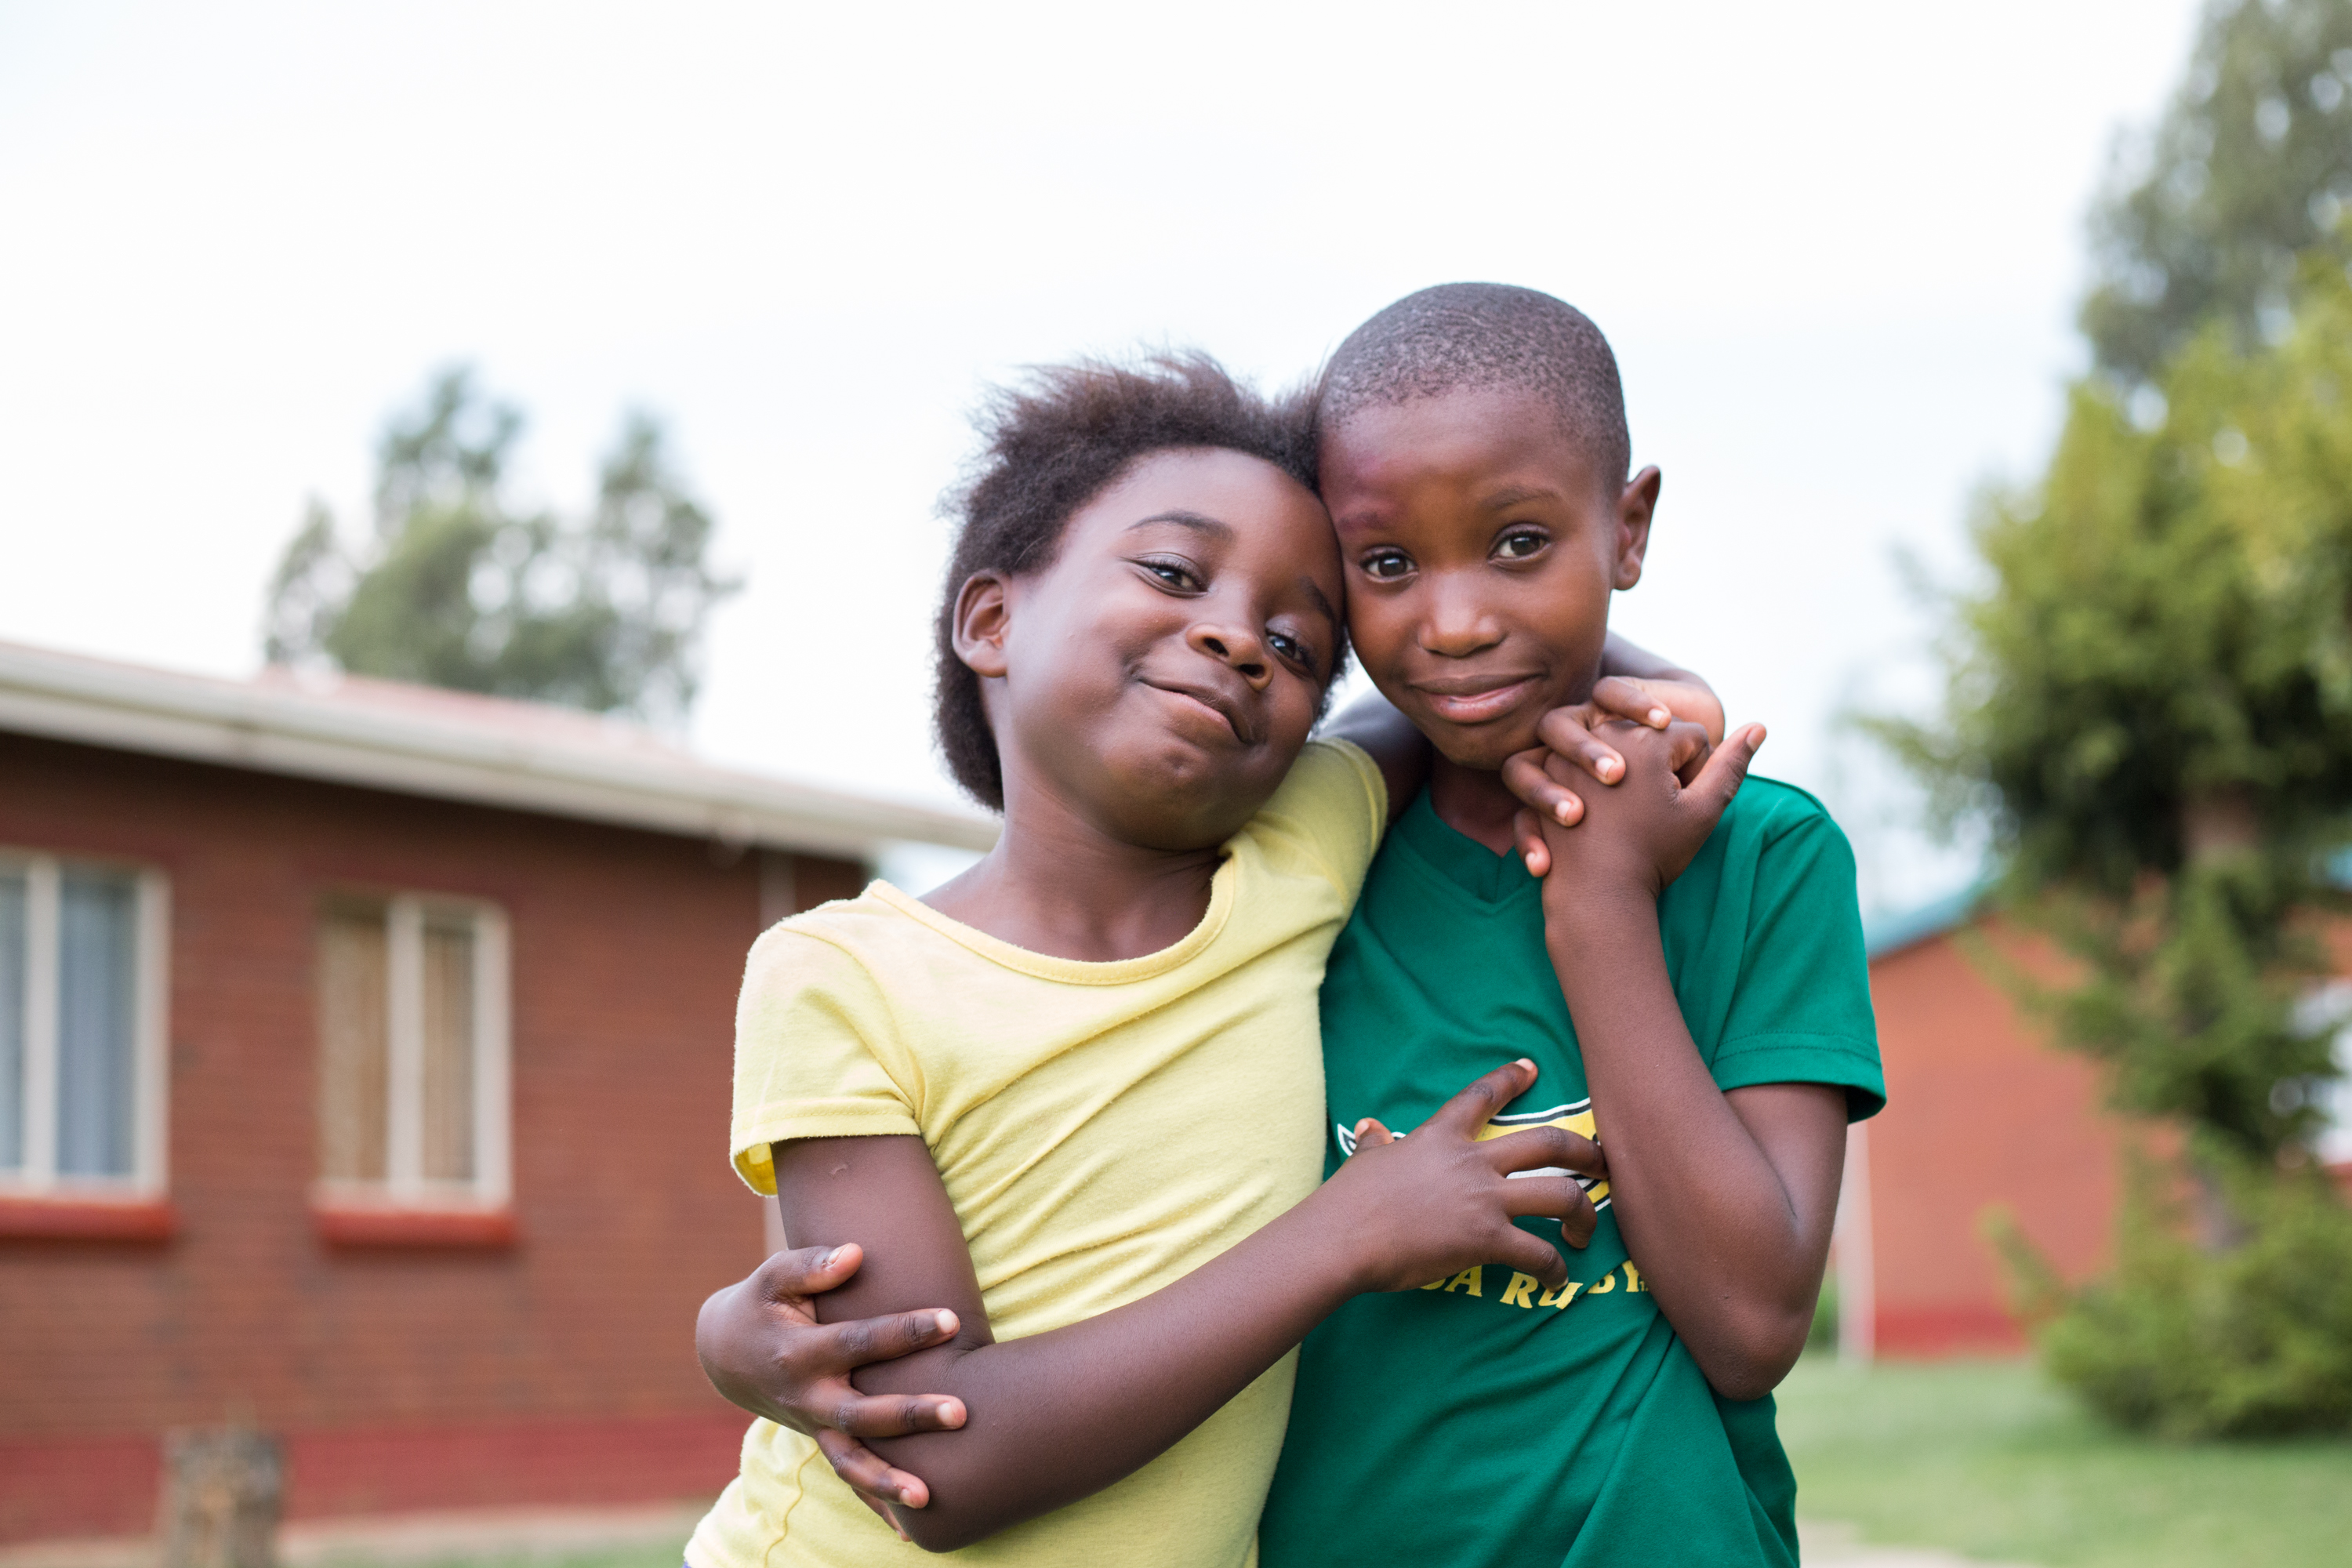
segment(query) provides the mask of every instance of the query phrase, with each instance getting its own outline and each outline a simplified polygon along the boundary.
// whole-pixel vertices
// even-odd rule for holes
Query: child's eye
[[[1313,673],[1317,668],[1312,650],[1297,639],[1281,632],[1269,630],[1266,638],[1268,646],[1280,657]]]
[[[1198,592],[1204,586],[1197,574],[1189,567],[1179,562],[1146,559],[1138,563],[1147,571],[1161,581],[1165,585],[1181,592]]]
[[[1505,560],[1525,560],[1540,552],[1549,542],[1546,535],[1536,530],[1517,530],[1505,535],[1496,545],[1494,554]]]
[[[1409,574],[1412,568],[1412,559],[1400,550],[1383,549],[1370,553],[1360,561],[1360,568],[1367,575],[1376,580],[1394,580]]]

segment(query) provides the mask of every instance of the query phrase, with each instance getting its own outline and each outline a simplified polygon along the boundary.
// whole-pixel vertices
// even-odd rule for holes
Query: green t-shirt
[[[1794,1480],[1777,1436],[1771,1398],[1738,1404],[1716,1397],[1629,1260],[1602,1184],[1593,1188],[1601,1224],[1587,1250],[1564,1250],[1576,1289],[1550,1295],[1507,1266],[1477,1268],[1421,1289],[1354,1298],[1305,1342],[1284,1452],[1259,1531],[1264,1568],[1398,1562],[1475,1568],[1598,1568],[1604,1564],[1788,1564],[1795,1563]],[[1539,885],[1519,867],[1443,824],[1423,794],[1391,831],[1329,963],[1321,998],[1330,1140],[1327,1173],[1350,1152],[1349,1128],[1368,1114],[1400,1131],[1416,1126],[1475,1077],[1520,1055],[1538,1063],[1538,1079],[1496,1129],[1554,1121],[1591,1131],[1591,1110],[1576,1036],[1545,946]],[[1885,1103],[1851,852],[1843,835],[1813,798],[1771,780],[1751,779],[1658,909],[1665,958],[1690,1034],[1722,1089],[1791,1080],[1843,1085],[1857,1120]],[[1557,1237],[1557,1222],[1521,1220],[1521,1227]]]

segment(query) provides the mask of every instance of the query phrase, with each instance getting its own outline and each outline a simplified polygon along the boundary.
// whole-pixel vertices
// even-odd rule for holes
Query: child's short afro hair
[[[1607,340],[1587,316],[1560,300],[1532,289],[1489,283],[1454,283],[1425,289],[1398,300],[1369,319],[1343,342],[1324,370],[1318,405],[1320,424],[1335,428],[1363,409],[1394,405],[1467,387],[1519,390],[1534,394],[1551,405],[1570,437],[1584,444],[1612,493],[1630,474],[1630,445],[1618,367]]]
[[[1313,489],[1315,479],[1312,403],[1307,391],[1264,398],[1236,381],[1205,353],[1168,352],[1124,363],[1094,359],[1034,370],[1018,384],[991,391],[974,419],[983,443],[971,472],[944,506],[958,526],[936,624],[934,718],[937,740],[951,776],[978,802],[996,811],[1003,807],[1003,774],[977,675],[959,658],[952,645],[956,605],[963,584],[980,571],[1022,575],[1051,565],[1069,520],[1140,458],[1169,448],[1224,448],[1262,458]]]

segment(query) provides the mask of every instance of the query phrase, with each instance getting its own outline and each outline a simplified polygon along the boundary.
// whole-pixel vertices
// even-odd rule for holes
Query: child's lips
[[[1169,696],[1178,699],[1180,710],[1189,710],[1213,731],[1222,731],[1224,736],[1240,744],[1248,745],[1249,738],[1240,716],[1228,700],[1216,694],[1186,685],[1147,681],[1149,685]]]
[[[1486,721],[1513,710],[1528,696],[1538,683],[1538,678],[1531,675],[1471,689],[1435,690],[1426,687],[1417,688],[1433,716],[1456,724],[1473,724]],[[1455,687],[1464,683],[1447,681],[1446,686]]]

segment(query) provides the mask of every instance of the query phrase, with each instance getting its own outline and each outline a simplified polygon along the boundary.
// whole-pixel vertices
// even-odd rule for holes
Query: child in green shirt
[[[1400,300],[1349,337],[1326,373],[1320,412],[1321,487],[1343,544],[1354,646],[1375,682],[1437,747],[1431,784],[1392,828],[1328,967],[1322,1009],[1333,1171],[1383,1124],[1414,1125],[1443,1102],[1444,1079],[1507,1042],[1538,1063],[1535,1090],[1496,1120],[1496,1131],[1549,1122],[1594,1133],[1610,1160],[1598,1232],[1554,1291],[1505,1268],[1474,1268],[1415,1292],[1360,1297],[1310,1334],[1259,1543],[1267,1568],[1379,1560],[1536,1568],[1659,1561],[1768,1565],[1795,1562],[1794,1482],[1775,1435],[1770,1393],[1801,1349],[1833,1219],[1845,1124],[1884,1103],[1850,850],[1820,804],[1790,786],[1752,778],[1719,820],[1676,837],[1677,795],[1651,735],[1626,734],[1627,783],[1592,795],[1581,826],[1548,829],[1549,876],[1532,881],[1508,856],[1517,802],[1500,784],[1500,764],[1528,743],[1539,711],[1591,678],[1610,592],[1637,581],[1660,479],[1654,468],[1631,475],[1614,359],[1589,321],[1532,290],[1454,285]]]

